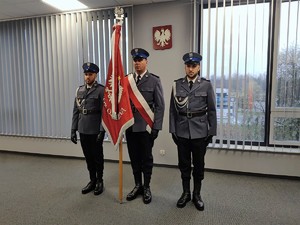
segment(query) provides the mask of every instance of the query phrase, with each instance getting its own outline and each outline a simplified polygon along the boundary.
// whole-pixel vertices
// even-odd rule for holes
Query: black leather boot
[[[199,211],[203,211],[204,209],[204,202],[203,202],[201,197],[200,194],[193,193],[193,200],[192,200],[195,206]]]
[[[203,211],[204,209],[204,203],[202,199],[200,194],[201,186],[201,181],[199,182],[194,182],[194,183],[193,200],[192,200],[195,206],[199,211]]]
[[[98,180],[96,183],[96,185],[94,191],[94,195],[99,195],[103,192],[104,188],[103,180]]]
[[[178,208],[182,208],[186,206],[186,203],[190,201],[191,199],[190,185],[190,181],[189,179],[186,179],[182,180],[182,182],[183,192],[181,196],[177,202],[177,206]]]
[[[190,201],[191,199],[191,193],[189,192],[183,192],[181,196],[177,202],[177,206],[178,208],[182,208],[186,206],[186,203]]]
[[[94,190],[96,186],[96,181],[90,181],[82,190],[82,194],[86,194]]]
[[[144,185],[143,196],[143,200],[144,204],[148,204],[150,203],[152,199],[152,196],[149,185],[148,187],[145,187]]]
[[[138,195],[142,195],[143,193],[143,187],[139,182],[127,196],[126,199],[128,201],[134,200]]]

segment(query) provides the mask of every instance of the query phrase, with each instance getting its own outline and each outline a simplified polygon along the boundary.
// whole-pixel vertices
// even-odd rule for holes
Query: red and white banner
[[[127,88],[128,86],[128,81],[125,77],[122,62],[120,50],[119,45],[121,33],[121,25],[118,24],[113,27],[114,31],[113,31],[111,43],[112,47],[112,51],[111,58],[109,65],[104,94],[104,99],[102,115],[102,124],[104,128],[108,134],[113,145],[117,149],[119,144],[123,137],[123,134],[127,128],[133,125],[134,121],[133,115],[131,109],[129,97]]]
[[[147,130],[150,134],[153,127],[154,121],[154,114],[146,101],[138,89],[136,85],[136,82],[133,76],[133,74],[129,74],[127,77],[129,82],[128,91],[130,98],[135,107],[139,112],[147,124],[146,130]]]

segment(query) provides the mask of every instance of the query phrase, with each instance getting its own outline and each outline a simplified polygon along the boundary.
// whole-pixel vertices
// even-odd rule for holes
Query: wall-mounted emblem
[[[161,26],[153,27],[153,47],[155,50],[159,50],[170,49],[172,46],[172,25],[164,25],[166,26]]]

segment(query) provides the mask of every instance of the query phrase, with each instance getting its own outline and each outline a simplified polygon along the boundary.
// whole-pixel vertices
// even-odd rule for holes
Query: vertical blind
[[[294,151],[296,146],[300,147],[300,116],[299,93],[300,81],[299,50],[300,6],[299,1],[279,1],[257,0],[237,1],[233,0],[205,1],[201,0],[200,5],[201,30],[200,45],[200,50],[203,55],[202,75],[211,81],[215,89],[216,96],[218,127],[218,133],[213,145],[220,148],[257,150]]]
[[[62,138],[69,137],[71,124],[72,111],[76,88],[84,83],[81,66],[85,62],[93,62],[100,66],[99,82],[104,84],[110,58],[110,41],[112,29],[114,22],[114,11],[114,9],[85,12],[77,12],[12,21],[0,22],[0,100],[1,104],[0,111],[0,135],[15,135],[41,137]],[[126,43],[126,37],[130,32],[130,24],[131,8],[123,8],[127,16],[123,28],[123,42],[122,42],[124,69],[128,72],[128,57],[127,53],[130,46]]]
[[[269,3],[253,1],[212,1],[208,0],[200,4],[201,8],[200,12],[202,17],[201,26],[202,34],[202,41],[200,49],[204,57],[202,65],[202,75],[211,81],[215,89],[217,110],[218,130],[216,141],[213,145],[223,148],[245,148],[259,145],[264,142],[265,130],[266,90],[266,84],[268,64],[268,35],[270,7]]]

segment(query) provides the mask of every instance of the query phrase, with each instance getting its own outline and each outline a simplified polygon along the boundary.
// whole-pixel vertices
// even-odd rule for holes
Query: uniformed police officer
[[[137,110],[131,101],[131,105],[134,117],[134,125],[126,130],[126,136],[129,155],[133,172],[135,182],[135,186],[132,191],[128,194],[126,199],[130,201],[134,199],[139,195],[143,195],[143,202],[146,204],[150,203],[152,199],[152,195],[150,189],[150,183],[153,165],[153,160],[152,149],[154,142],[158,135],[158,131],[162,129],[163,118],[165,105],[164,104],[163,91],[160,79],[159,77],[151,73],[147,69],[147,60],[149,53],[145,50],[141,48],[134,48],[131,52],[134,64],[135,71],[133,75],[136,82],[137,88],[151,109],[154,113],[154,123],[153,128],[150,134],[146,130],[147,123],[138,110]],[[144,181],[142,183],[142,175]]]
[[[82,65],[84,74],[85,84],[77,88],[73,111],[71,134],[71,141],[75,144],[77,144],[77,138],[76,131],[80,132],[79,133],[81,146],[84,154],[87,165],[87,168],[89,172],[90,180],[88,184],[82,189],[82,195],[94,191],[94,195],[100,195],[103,191],[103,172],[104,166],[103,145],[103,141],[105,133],[101,125],[101,116],[103,103],[104,89],[104,85],[98,84],[96,80],[99,69],[96,64],[87,62]]]
[[[200,65],[202,58],[200,54],[193,52],[189,52],[182,57],[185,64],[185,68],[186,76],[174,81],[170,103],[169,126],[169,131],[172,135],[174,141],[177,146],[178,152],[179,167],[181,174],[183,192],[177,203],[177,208],[183,208],[191,199],[190,185],[191,173],[192,171],[194,186],[192,200],[196,208],[201,211],[204,210],[204,204],[200,195],[201,185],[204,178],[204,159],[206,151],[206,147],[216,133],[217,123],[215,101],[215,96],[213,88],[209,80],[199,77]],[[191,164],[193,164],[193,173],[192,168]]]

